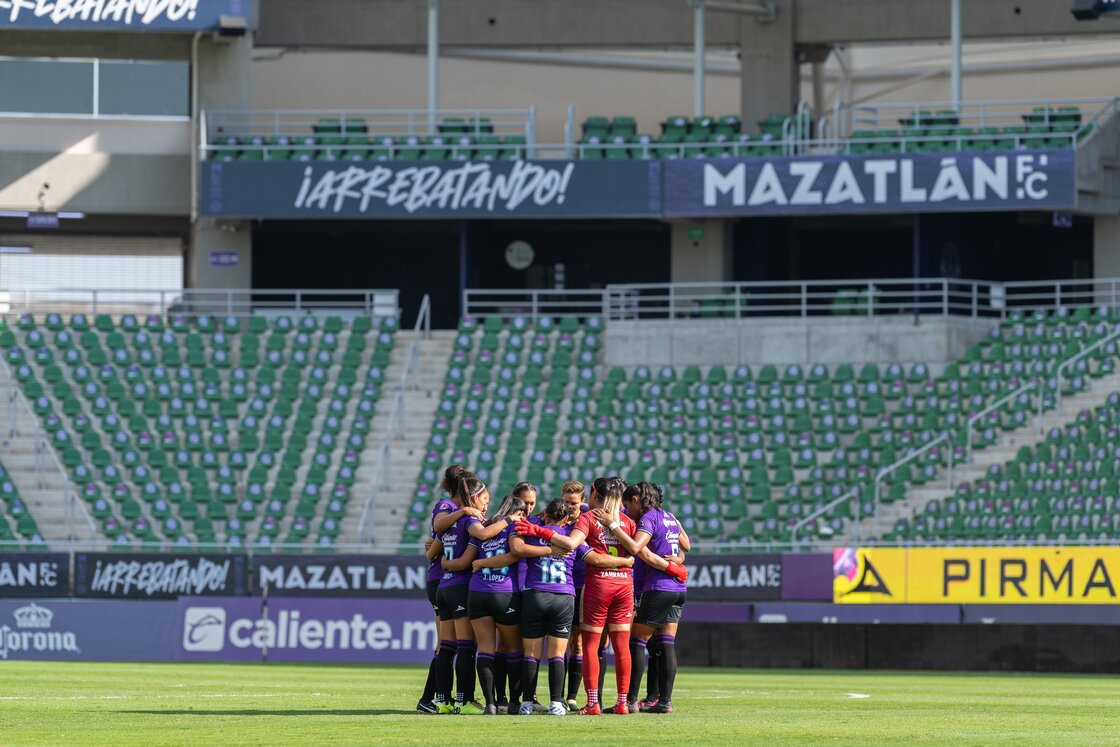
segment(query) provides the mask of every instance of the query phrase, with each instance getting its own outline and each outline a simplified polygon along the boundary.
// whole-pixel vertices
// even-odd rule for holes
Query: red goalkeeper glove
[[[536,537],[544,540],[549,543],[555,533],[553,530],[531,523],[525,519],[521,519],[516,522],[514,526],[516,533],[524,537]]]
[[[664,572],[683,584],[688,576],[688,571],[686,567],[670,561]]]

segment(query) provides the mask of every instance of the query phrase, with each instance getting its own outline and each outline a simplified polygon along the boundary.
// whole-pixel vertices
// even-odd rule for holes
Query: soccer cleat
[[[483,715],[485,712],[485,708],[476,701],[467,701],[467,702],[457,704],[458,712],[463,715]]]
[[[505,700],[498,700],[496,704],[497,712],[500,714],[504,714],[508,712],[508,702]]]
[[[612,715],[630,715],[629,705],[620,703],[609,710]]]
[[[449,702],[439,704],[438,714],[443,715],[456,715],[459,713],[459,709],[454,704]]]
[[[539,702],[539,700],[534,696],[532,703],[533,708],[534,712],[539,713],[545,713],[549,712],[549,707]]]
[[[416,709],[418,712],[435,715],[440,713],[439,707],[437,704],[431,701],[424,701],[422,700],[417,702]]]
[[[578,710],[578,715],[602,715],[602,710],[600,704],[588,704]]]
[[[483,715],[492,716],[498,715],[498,710],[496,705],[491,704],[486,706],[485,707]]]
[[[507,705],[505,712],[508,715],[519,715],[519,711],[520,705],[517,701],[510,701]]]
[[[531,702],[525,702],[520,705],[518,712],[519,715],[528,716],[533,714],[534,710],[533,703]]]
[[[658,701],[651,701],[643,699],[637,703],[638,709],[640,713],[645,713],[649,712],[651,708],[656,706],[658,703]]]
[[[549,713],[554,716],[566,716],[568,712],[564,702],[562,701],[553,701],[550,706]]]
[[[636,714],[640,712],[639,704],[636,702],[630,701],[627,706],[629,714]]]
[[[673,713],[673,708],[670,702],[663,703],[659,702],[648,709],[648,713],[665,714]]]
[[[570,712],[574,712],[578,710],[578,705],[577,701],[573,698],[569,698],[566,702],[566,706]]]

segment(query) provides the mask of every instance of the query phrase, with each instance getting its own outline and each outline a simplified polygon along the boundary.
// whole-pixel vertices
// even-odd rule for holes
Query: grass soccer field
[[[514,717],[425,716],[413,710],[425,671],[418,667],[394,666],[366,667],[189,664],[119,664],[4,662],[0,664],[0,744],[222,745],[355,744],[523,745],[778,744],[880,744],[906,742],[934,744],[1115,744],[1120,737],[1120,679],[1082,676],[681,669],[673,715]]]

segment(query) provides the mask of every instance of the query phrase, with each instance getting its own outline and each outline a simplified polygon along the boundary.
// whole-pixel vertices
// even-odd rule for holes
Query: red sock
[[[598,650],[599,641],[602,633],[581,630],[580,634],[584,650],[593,652],[589,655],[585,655],[583,661],[583,677],[589,705],[596,705],[599,701],[599,693],[597,689],[599,678],[599,664],[598,659],[594,652]]]
[[[614,649],[615,655],[616,683],[619,702],[626,703],[630,684],[631,669],[630,640],[630,630],[610,631],[611,643]]]

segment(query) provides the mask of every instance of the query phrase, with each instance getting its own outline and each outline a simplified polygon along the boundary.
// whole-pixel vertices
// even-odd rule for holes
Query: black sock
[[[631,658],[631,673],[628,697],[628,702],[633,703],[638,700],[638,694],[646,668],[647,641],[631,636],[629,645]]]
[[[565,672],[565,663],[562,657],[549,658],[549,670],[548,677],[551,702],[563,702],[564,698]]]
[[[428,703],[434,700],[436,687],[436,676],[438,657],[438,652],[432,659],[430,663],[427,677],[423,692],[420,701],[424,703]]]
[[[522,699],[523,659],[521,653],[507,654],[507,667],[509,683],[509,698],[508,703],[509,713],[516,713]]]
[[[490,653],[479,652],[476,656],[476,663],[479,682],[485,702],[486,707],[495,704],[494,681],[494,671],[495,659],[494,654]]]
[[[605,661],[606,663],[605,647],[601,647],[598,651],[599,674],[598,689],[600,703],[603,703],[604,681],[605,683],[606,668]]]
[[[646,701],[652,703],[659,700],[660,692],[660,673],[662,665],[662,651],[660,635],[656,635],[648,641],[648,652],[649,656],[646,676],[647,684]]]
[[[507,657],[505,653],[499,652],[494,655],[493,671],[495,703],[507,702],[506,690],[507,668]]]
[[[672,702],[672,695],[677,669],[677,658],[675,646],[675,636],[662,635],[662,643],[661,670],[659,675],[660,693],[660,702],[668,704]]]
[[[533,702],[535,697],[539,664],[539,660],[535,658],[526,656],[523,660],[522,675],[522,683],[523,689],[522,702]]]
[[[454,663],[457,648],[455,641],[442,640],[436,659],[436,676],[435,683],[436,687],[435,698],[438,703],[452,702],[452,698]]]
[[[468,702],[474,699],[475,681],[475,656],[477,649],[476,645],[473,641],[459,640],[455,666],[456,682],[456,701],[463,703]]]
[[[577,698],[582,680],[582,668],[583,656],[570,656],[568,660],[568,686],[567,696],[568,700],[574,700]]]

